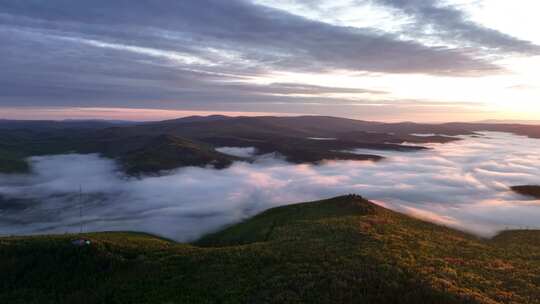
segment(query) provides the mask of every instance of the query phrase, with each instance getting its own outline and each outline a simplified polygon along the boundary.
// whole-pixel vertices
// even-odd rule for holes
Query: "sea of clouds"
[[[119,171],[114,161],[94,155],[64,155],[32,157],[33,175],[0,175],[0,235],[78,232],[81,228],[86,231],[132,230],[153,233],[180,241],[191,241],[206,233],[237,222],[269,208],[292,203],[320,199],[350,193],[356,193],[387,207],[429,220],[486,236],[492,236],[498,231],[509,228],[540,228],[540,202],[514,193],[507,188],[512,185],[540,184],[540,140],[503,133],[487,132],[478,137],[469,136],[460,141],[444,144],[432,144],[430,150],[417,152],[369,152],[386,156],[385,160],[379,162],[359,161],[333,161],[318,165],[293,165],[269,156],[262,157],[253,163],[239,162],[224,170],[204,168],[182,168],[164,175],[140,178],[128,178]],[[229,147],[221,151],[237,154],[252,154],[254,150],[236,150]]]

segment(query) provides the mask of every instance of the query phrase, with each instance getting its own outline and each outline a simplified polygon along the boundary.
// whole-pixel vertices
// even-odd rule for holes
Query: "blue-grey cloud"
[[[457,6],[453,6],[440,0],[353,0],[338,7],[340,11],[345,11],[353,5],[362,6],[367,4],[385,10],[398,17],[407,17],[407,22],[402,23],[403,28],[399,32],[405,36],[432,40],[430,44],[445,44],[458,45],[462,47],[470,47],[472,51],[478,54],[487,54],[510,55],[514,54],[529,55],[540,55],[540,46],[528,41],[514,37],[508,34],[482,25],[473,21],[468,14]],[[294,3],[296,7],[301,7],[332,19],[336,9],[333,5],[327,5],[333,1],[319,0],[291,0],[284,3]]]
[[[440,0],[368,0],[375,3],[398,9],[408,16],[413,17],[415,22],[407,29],[421,35],[437,37],[444,41],[456,44],[466,44],[475,47],[486,48],[492,51],[497,51],[504,54],[513,53],[529,55],[540,55],[540,46],[499,31],[484,26],[474,22],[462,11],[454,7],[442,4]]]
[[[472,75],[500,72],[500,68],[486,60],[474,57],[467,51],[442,47],[430,47],[414,41],[403,41],[396,36],[375,30],[343,27],[310,20],[282,11],[239,0],[227,1],[208,0],[198,1],[75,1],[57,0],[45,1],[31,0],[27,1],[5,1],[0,3],[0,68],[3,72],[0,76],[0,105],[126,105],[143,106],[149,99],[181,107],[183,103],[244,101],[249,102],[288,101],[284,94],[304,94],[329,89],[288,85],[254,86],[244,84],[241,80],[275,71],[316,72],[339,69],[343,70],[397,73],[420,73],[454,75]]]

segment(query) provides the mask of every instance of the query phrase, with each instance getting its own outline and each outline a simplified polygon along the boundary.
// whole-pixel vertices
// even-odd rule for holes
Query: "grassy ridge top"
[[[344,196],[328,200],[287,206],[269,210],[251,219],[208,236],[193,244],[179,244],[144,234],[130,233],[98,233],[84,235],[92,240],[92,246],[78,248],[69,242],[78,235],[0,238],[0,303],[300,303],[540,303],[540,232],[528,231],[505,232],[492,240],[485,240],[399,214],[375,205],[357,196]]]

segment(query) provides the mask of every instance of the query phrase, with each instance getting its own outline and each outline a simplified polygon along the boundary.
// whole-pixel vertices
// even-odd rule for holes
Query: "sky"
[[[0,1],[0,118],[25,119],[103,118],[108,119],[153,120],[198,114],[263,115],[329,115],[383,121],[472,121],[488,119],[535,120],[540,113],[540,35],[539,2],[528,0],[503,1],[499,0],[254,0],[116,1],[26,0],[28,1]]]

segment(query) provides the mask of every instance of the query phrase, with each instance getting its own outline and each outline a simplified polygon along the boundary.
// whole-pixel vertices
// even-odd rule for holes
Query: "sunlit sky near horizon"
[[[260,115],[284,115],[317,114],[385,121],[423,121],[534,120],[540,116],[540,19],[537,15],[540,7],[538,1],[465,0],[287,0],[107,1],[30,0],[26,1],[3,1],[0,6],[0,118],[19,119],[110,119],[155,120],[195,114]]]

